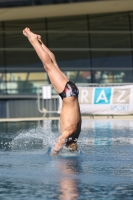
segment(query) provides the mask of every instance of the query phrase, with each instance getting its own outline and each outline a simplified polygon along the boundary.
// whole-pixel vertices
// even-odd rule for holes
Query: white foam
[[[47,150],[49,146],[53,146],[56,142],[57,137],[56,136],[51,130],[42,128],[43,127],[38,127],[36,128],[32,128],[28,130],[25,130],[19,133],[18,134],[12,141],[11,144],[11,149],[16,150],[31,150],[40,149]]]
[[[80,150],[76,151],[73,152],[68,149],[69,148],[63,147],[59,153],[58,155],[60,156],[67,157],[74,157],[79,156],[80,152]]]

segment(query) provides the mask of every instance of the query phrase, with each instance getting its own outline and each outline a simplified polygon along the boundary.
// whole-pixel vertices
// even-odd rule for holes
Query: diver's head
[[[66,144],[66,147],[71,151],[77,151],[78,147],[77,143],[73,142],[72,143]]]

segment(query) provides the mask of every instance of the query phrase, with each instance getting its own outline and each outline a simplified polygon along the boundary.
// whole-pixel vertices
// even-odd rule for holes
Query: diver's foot
[[[35,34],[32,32],[30,30],[27,26],[23,31],[23,34],[31,41],[38,40],[38,36],[39,36],[40,39],[42,37],[38,35],[36,34]]]

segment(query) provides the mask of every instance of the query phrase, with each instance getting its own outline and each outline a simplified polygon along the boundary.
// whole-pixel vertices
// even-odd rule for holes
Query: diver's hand
[[[59,152],[60,151],[57,151],[53,149],[54,150],[51,150],[50,156],[57,156]]]

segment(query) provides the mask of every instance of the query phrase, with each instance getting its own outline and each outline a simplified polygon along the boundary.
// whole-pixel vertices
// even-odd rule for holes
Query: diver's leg
[[[51,82],[51,83],[57,92],[60,93],[64,90],[65,84],[66,86],[67,81],[69,81],[67,77],[65,79],[61,72],[60,71],[57,67],[56,68],[52,61],[48,53],[46,52],[38,41],[38,35],[37,35],[32,32],[31,32],[29,28],[25,28],[23,31],[23,34],[27,37],[28,37],[29,40],[31,44],[34,48],[36,52],[43,64],[44,68],[48,74],[49,78]]]
[[[55,55],[47,48],[43,42],[42,43],[41,37],[42,36],[38,35],[38,40],[40,43],[42,47],[49,55],[54,65],[63,76],[68,82],[68,79],[66,75],[61,71],[56,61]]]

